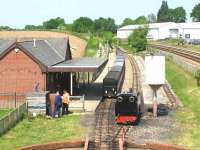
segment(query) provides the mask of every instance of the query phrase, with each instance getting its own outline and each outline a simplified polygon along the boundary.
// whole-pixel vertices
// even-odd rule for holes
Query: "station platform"
[[[115,60],[116,55],[114,51],[113,53],[110,53],[109,56],[108,60],[104,68],[99,76],[92,82],[88,84],[89,83],[83,83],[79,84],[79,88],[75,89],[75,95],[79,95],[80,96],[84,95],[85,99],[85,111],[88,112],[94,112],[97,106],[102,98],[102,90],[103,80],[104,78],[107,74],[110,68],[112,67]],[[81,105],[77,103],[72,105]]]

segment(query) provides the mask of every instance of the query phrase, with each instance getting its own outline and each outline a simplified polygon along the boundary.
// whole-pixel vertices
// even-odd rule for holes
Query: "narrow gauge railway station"
[[[90,83],[97,78],[100,73],[105,66],[107,62],[107,58],[72,58],[69,39],[63,38],[51,38],[47,39],[34,39],[29,41],[25,41],[19,42],[14,39],[4,39],[0,40],[0,84],[1,82],[0,91],[0,99],[5,101],[6,95],[13,94],[17,95],[15,99],[17,104],[20,104],[20,101],[26,97],[28,93],[35,93],[39,92],[40,94],[46,91],[50,93],[54,93],[57,91],[63,92],[63,90],[67,90],[71,96],[81,95],[85,95],[86,99],[95,100],[99,100],[101,95],[99,95],[98,99],[96,97],[90,98],[90,95],[87,93],[93,93],[94,91],[98,91],[94,94],[101,93],[101,85]],[[2,105],[3,106],[4,101],[0,101]],[[92,92],[88,89],[93,89],[93,92]]]
[[[164,90],[162,86],[165,82],[165,57],[159,54],[145,56],[145,61],[139,56],[134,56],[126,52],[120,48],[113,49],[113,53],[109,53],[108,58],[89,58],[85,57],[79,58],[72,58],[69,39],[35,39],[28,41],[19,42],[11,39],[12,40],[1,40],[0,58],[1,72],[1,81],[2,85],[0,91],[2,100],[8,98],[9,93],[15,93],[15,104],[19,97],[27,101],[28,111],[33,115],[42,114],[51,115],[55,108],[55,94],[58,90],[62,96],[63,90],[67,90],[70,94],[70,99],[77,98],[81,100],[77,103],[73,99],[70,106],[78,107],[83,106],[83,111],[91,112],[90,117],[86,117],[85,124],[93,122],[94,126],[89,125],[90,130],[89,135],[89,140],[86,149],[109,149],[109,147],[117,149],[121,146],[128,149],[128,144],[124,144],[120,145],[120,140],[133,141],[139,142],[140,136],[144,136],[143,143],[153,140],[158,140],[164,130],[172,134],[169,129],[173,129],[172,122],[166,130],[165,123],[171,121],[167,115],[170,98]],[[154,136],[146,136],[146,131],[149,127]],[[153,127],[158,125],[159,131]],[[168,93],[172,94],[170,87]],[[164,108],[160,110],[160,104]],[[139,128],[135,127],[137,124]],[[159,116],[164,115],[164,117]]]

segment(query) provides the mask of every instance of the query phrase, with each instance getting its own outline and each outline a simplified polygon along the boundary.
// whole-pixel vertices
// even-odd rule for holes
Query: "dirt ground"
[[[73,57],[81,57],[83,56],[85,52],[85,48],[87,43],[86,41],[75,36],[67,34],[68,33],[62,33],[46,31],[0,31],[0,38],[15,38],[19,41],[25,40],[29,40],[34,38],[38,39],[49,38],[58,38],[69,37],[70,42],[71,46],[72,52]]]

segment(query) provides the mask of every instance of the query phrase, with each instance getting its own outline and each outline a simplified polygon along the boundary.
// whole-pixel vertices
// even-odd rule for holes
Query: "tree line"
[[[158,11],[157,15],[156,15],[152,13],[147,16],[147,17],[143,16],[139,16],[139,17],[135,19],[129,18],[125,18],[122,23],[121,25],[116,25],[115,20],[112,18],[105,18],[101,17],[97,19],[93,20],[91,18],[87,17],[81,17],[73,21],[73,23],[69,24],[65,23],[64,19],[59,17],[50,19],[46,21],[45,21],[40,25],[26,25],[24,29],[27,30],[46,30],[57,29],[65,31],[70,31],[84,33],[89,33],[87,32],[94,33],[101,33],[107,31],[114,33],[115,33],[118,27],[129,25],[140,24],[144,24],[160,22],[178,22],[176,23],[186,22],[186,14],[187,16],[185,9],[182,7],[178,7],[174,9],[169,8],[168,5],[167,1],[163,0],[161,6]],[[196,5],[195,5],[190,14],[190,16],[194,22],[199,22],[200,20],[200,3]],[[0,26],[0,30],[16,30],[6,26]]]

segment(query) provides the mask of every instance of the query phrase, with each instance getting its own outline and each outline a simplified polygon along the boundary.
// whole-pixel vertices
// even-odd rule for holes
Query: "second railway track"
[[[200,53],[198,52],[196,52],[192,51],[179,48],[169,46],[158,44],[150,44],[150,47],[158,49],[164,51],[178,55],[183,57],[189,59],[198,63],[200,63]]]

